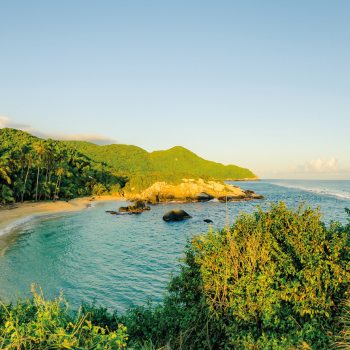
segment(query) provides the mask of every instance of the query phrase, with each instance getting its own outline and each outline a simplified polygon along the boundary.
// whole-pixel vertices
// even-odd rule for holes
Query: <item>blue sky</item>
[[[11,126],[31,131],[41,136],[95,140],[101,143],[118,142],[136,145],[150,151],[182,145],[204,158],[228,164],[234,164],[251,169],[262,178],[295,178],[350,179],[350,100],[350,40],[349,1],[190,1],[6,1],[0,0],[0,127]]]

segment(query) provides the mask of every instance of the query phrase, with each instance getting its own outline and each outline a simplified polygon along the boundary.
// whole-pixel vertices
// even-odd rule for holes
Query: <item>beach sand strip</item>
[[[125,200],[125,198],[112,196],[101,196],[95,198],[92,202],[90,201],[91,197],[78,198],[68,201],[47,202],[25,203],[15,203],[14,209],[10,209],[0,210],[0,230],[4,229],[15,221],[23,219],[28,217],[32,215],[41,215],[50,214],[67,211],[76,211],[81,210],[87,207],[87,205],[96,202],[112,201]]]

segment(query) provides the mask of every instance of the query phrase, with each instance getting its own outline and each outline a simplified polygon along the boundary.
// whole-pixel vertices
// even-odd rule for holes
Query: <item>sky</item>
[[[209,160],[249,168],[261,178],[350,179],[350,43],[350,0],[242,1],[198,1],[106,0],[14,1],[0,0],[0,127],[12,127],[28,131],[40,137],[86,140],[100,144],[119,143],[136,145],[148,151],[161,150],[180,145]]]

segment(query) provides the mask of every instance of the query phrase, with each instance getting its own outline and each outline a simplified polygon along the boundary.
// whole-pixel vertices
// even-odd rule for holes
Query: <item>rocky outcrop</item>
[[[126,212],[131,213],[138,214],[144,211],[149,211],[150,209],[150,207],[149,206],[145,206],[145,204],[143,201],[139,200],[137,200],[136,202],[135,200],[134,206],[130,205],[126,207],[121,207],[119,208],[119,212]]]
[[[176,209],[168,212],[163,216],[163,220],[166,221],[180,221],[188,218],[192,218],[189,214],[184,211],[180,209]]]
[[[216,198],[220,201],[232,201],[236,201],[258,199],[265,199],[264,197],[257,195],[252,191],[247,191],[245,192],[237,186],[229,185],[219,181],[205,181],[201,179],[196,180],[192,179],[183,179],[182,183],[178,185],[170,184],[163,182],[157,182],[147,189],[136,194],[125,194],[131,200],[141,200],[149,203],[156,204],[162,202],[180,201],[191,202],[204,202]]]

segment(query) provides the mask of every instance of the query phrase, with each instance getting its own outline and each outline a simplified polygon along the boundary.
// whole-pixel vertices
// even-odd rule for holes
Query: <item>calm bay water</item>
[[[103,306],[123,312],[131,301],[137,304],[144,304],[149,296],[156,302],[161,301],[170,273],[178,271],[178,266],[186,241],[186,237],[207,232],[209,225],[202,221],[207,218],[211,219],[213,228],[222,228],[226,223],[226,204],[214,201],[206,203],[169,203],[151,207],[151,211],[136,215],[111,215],[105,210],[116,210],[121,206],[130,204],[124,201],[99,203],[95,207],[72,213],[62,213],[34,219],[0,236],[0,246],[7,246],[0,253],[0,294],[5,299],[13,299],[19,291],[23,297],[29,295],[30,283],[39,282],[47,296],[59,295],[61,290],[73,306],[79,306],[82,300],[91,302],[94,298]],[[266,180],[259,182],[231,182],[245,189],[250,189],[267,197],[266,203],[281,201],[294,208],[304,201],[313,208],[319,206],[324,214],[324,221],[337,220],[345,224],[348,220],[343,208],[350,207],[350,181],[273,180]],[[231,224],[241,212],[249,213],[255,210],[257,204],[264,205],[264,201],[228,203],[228,219]],[[194,217],[182,222],[167,223],[162,220],[162,216],[168,211],[180,207]]]

